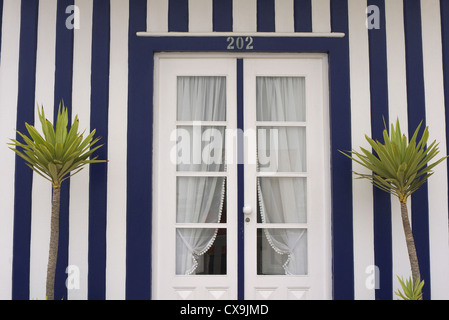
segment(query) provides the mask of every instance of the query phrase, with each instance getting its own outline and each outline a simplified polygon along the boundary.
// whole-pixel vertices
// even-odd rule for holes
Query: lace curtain
[[[307,223],[307,201],[306,178],[275,177],[258,178],[258,191],[259,207],[262,223]],[[304,122],[306,118],[305,109],[305,79],[301,77],[257,77],[257,120],[286,122],[291,121]],[[277,141],[273,141],[272,135],[262,141],[270,141],[270,143],[258,143],[258,154],[269,154],[270,163],[266,165],[259,163],[259,171],[272,172],[306,172],[306,132],[304,127],[273,126],[266,129],[277,130]],[[262,241],[262,247],[268,243],[277,254],[282,255],[282,259],[273,258],[268,249],[262,250],[261,264],[262,274],[272,273],[269,268],[275,264],[281,264],[285,274],[307,274],[307,230],[298,228],[264,228],[263,232],[267,241]],[[270,134],[268,130],[266,134]]]
[[[225,178],[219,177],[191,176],[193,177],[177,177],[177,210],[176,223],[220,223],[223,208],[225,189]],[[226,77],[178,77],[177,83],[178,89],[177,117],[178,121],[224,121],[226,112]],[[224,127],[206,127],[183,126],[177,128],[187,134],[181,136],[190,138],[190,155],[187,162],[178,161],[177,170],[181,171],[200,172],[221,171],[225,168],[220,157],[212,157],[212,151],[207,149],[208,143],[207,138],[214,139],[220,136],[224,138]],[[193,228],[176,228],[176,274],[195,274],[198,266],[198,259],[207,252],[215,241],[218,229],[214,228],[196,228],[193,224]],[[215,135],[203,133],[215,131]],[[195,162],[194,159],[201,159]]]

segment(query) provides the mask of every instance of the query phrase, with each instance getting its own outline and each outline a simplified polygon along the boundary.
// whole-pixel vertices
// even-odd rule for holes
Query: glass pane
[[[176,161],[178,171],[224,171],[225,155],[225,126],[219,126],[213,127],[209,126],[178,126],[176,134],[176,154],[172,154],[173,161]]]
[[[305,94],[305,77],[257,77],[256,82],[257,121],[306,121]]]
[[[258,219],[260,223],[307,223],[307,178],[290,178],[262,177],[258,179],[258,210],[259,212]]]
[[[184,229],[178,228],[176,231],[176,274],[181,275],[201,275],[226,274],[226,254],[227,250],[226,233],[226,229],[198,228]]]
[[[307,275],[308,271],[307,248],[307,229],[257,229],[257,275]]]
[[[177,208],[176,223],[213,223],[226,222],[225,215],[225,209],[226,196],[225,192],[226,186],[226,182],[224,177],[177,177]]]
[[[181,76],[177,78],[177,121],[226,121],[226,77],[222,76],[217,77],[209,76]]]
[[[258,146],[257,150],[258,154],[258,170],[264,172],[304,172],[307,170],[306,159],[306,127],[259,127],[257,131]]]

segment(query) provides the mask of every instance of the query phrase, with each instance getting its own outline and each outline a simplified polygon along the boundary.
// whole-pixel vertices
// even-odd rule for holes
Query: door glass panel
[[[256,93],[257,115],[257,121],[297,121],[301,122],[306,121],[305,86],[305,77],[256,77]]]
[[[285,227],[280,226],[269,228],[257,228],[257,274],[262,275],[306,275],[308,262],[307,257],[307,196],[307,177],[279,177],[277,173],[307,173],[305,91],[305,77],[256,77],[256,103],[257,121],[267,121],[276,122],[271,126],[263,125],[257,127],[257,155],[259,172],[271,172],[271,177],[257,177],[258,224],[285,224]],[[302,223],[305,227],[287,226],[294,223]]]
[[[307,223],[307,178],[298,178],[258,177],[258,217],[259,223]]]
[[[225,211],[225,196],[226,182],[224,177],[177,177],[177,206],[176,223],[213,223],[226,222],[224,211]]]
[[[176,148],[172,149],[171,157],[175,159],[177,166],[177,172],[191,172],[192,176],[178,175],[177,179],[176,242],[176,275],[191,275],[226,274],[226,225],[221,228],[206,228],[197,224],[212,223],[226,223],[226,177],[215,177],[200,175],[204,172],[222,172],[226,171],[225,162],[225,132],[226,126],[222,123],[202,125],[201,121],[213,122],[218,121],[226,121],[226,77],[220,76],[178,76],[177,81],[177,109]],[[182,223],[190,223],[193,227],[185,228]]]
[[[306,159],[306,127],[258,127],[258,135],[257,133],[258,145],[257,153],[258,155],[258,169],[262,172],[304,172],[307,170]]]
[[[194,126],[178,126],[176,132],[176,155],[172,155],[175,159],[178,171],[225,171],[225,126]]]
[[[226,233],[226,229],[204,228],[178,228],[176,231],[176,275],[201,275],[226,274],[226,251],[227,244]]]
[[[259,228],[257,231],[257,274],[262,275],[308,275],[307,247],[307,229],[289,229]]]
[[[222,76],[177,76],[177,121],[226,121],[226,77]]]

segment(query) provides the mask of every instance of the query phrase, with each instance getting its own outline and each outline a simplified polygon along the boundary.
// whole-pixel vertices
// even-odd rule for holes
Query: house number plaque
[[[252,50],[254,49],[253,44],[253,37],[248,36],[244,37],[240,36],[236,37],[232,36],[228,36],[226,42],[227,40],[227,49],[230,50]]]

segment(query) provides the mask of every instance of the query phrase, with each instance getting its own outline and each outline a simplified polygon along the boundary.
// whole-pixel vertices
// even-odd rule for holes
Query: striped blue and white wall
[[[36,116],[35,103],[43,104],[47,114],[53,114],[61,98],[69,106],[71,115],[78,114],[86,130],[95,128],[105,144],[98,156],[110,159],[108,164],[92,166],[71,179],[62,190],[60,247],[56,283],[56,297],[67,299],[151,299],[151,142],[153,66],[148,38],[136,36],[136,32],[145,31],[166,36],[168,32],[184,32],[187,36],[217,32],[271,33],[272,37],[278,34],[305,33],[325,34],[343,32],[345,37],[338,39],[341,64],[330,74],[342,80],[332,90],[343,91],[346,98],[331,108],[332,135],[334,299],[392,299],[398,285],[395,275],[406,276],[410,274],[398,204],[385,194],[373,189],[367,182],[352,179],[350,162],[337,154],[336,149],[357,148],[365,144],[364,133],[378,138],[383,128],[383,116],[387,121],[399,118],[405,131],[412,131],[422,119],[430,128],[431,139],[439,140],[441,153],[446,154],[448,142],[449,98],[449,0],[122,0],[0,0],[0,145],[0,225],[0,299],[44,299],[46,266],[48,250],[51,188],[46,181],[35,175],[4,145],[16,135],[15,130],[24,131],[24,122],[34,123]],[[426,281],[425,298],[449,299],[448,192],[447,165],[441,165],[425,187],[412,197],[410,206],[422,274]],[[370,4],[379,7],[380,29],[366,29],[366,9]],[[79,289],[67,290],[65,283],[69,265],[78,266],[80,273]],[[379,266],[378,288],[369,285],[371,265]],[[79,9],[79,26],[70,27],[73,4]],[[301,38],[296,37],[292,45],[301,48]]]

